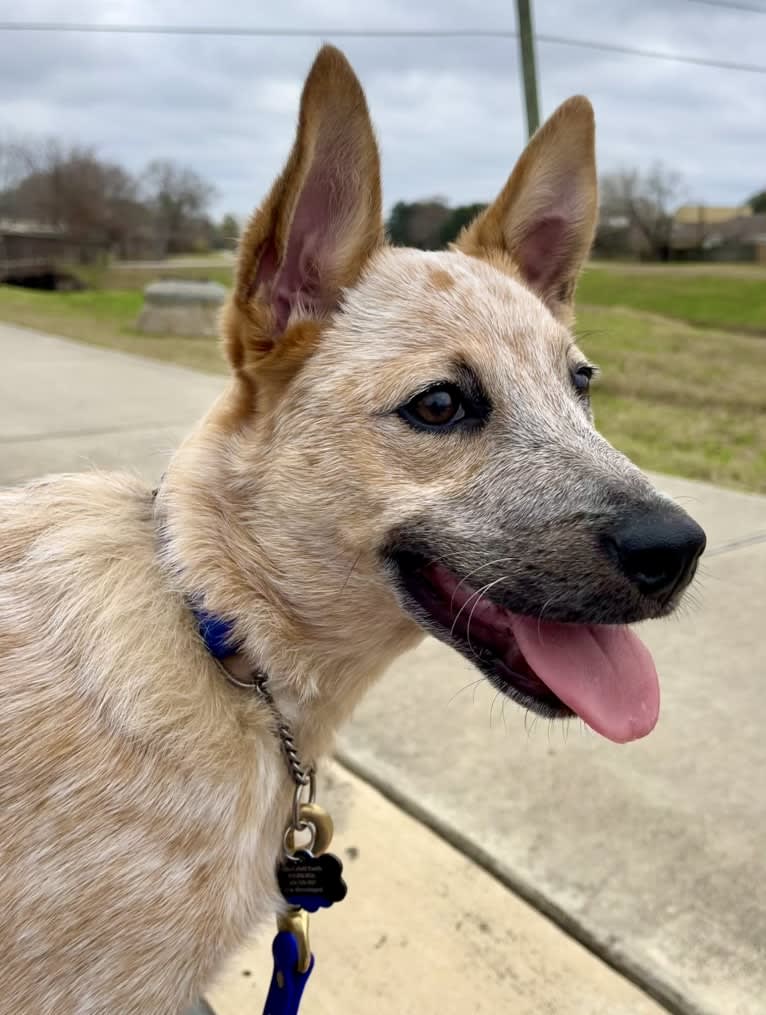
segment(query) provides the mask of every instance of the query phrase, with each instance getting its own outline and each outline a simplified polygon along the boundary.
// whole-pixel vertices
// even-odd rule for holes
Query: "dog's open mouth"
[[[615,742],[625,742],[643,737],[653,729],[659,714],[659,684],[651,655],[636,635],[625,626],[591,625],[545,621],[509,610],[478,591],[441,564],[410,552],[399,552],[393,555],[409,607],[416,619],[438,637],[457,648],[484,673],[499,690],[523,706],[550,717],[579,716],[593,729]]]

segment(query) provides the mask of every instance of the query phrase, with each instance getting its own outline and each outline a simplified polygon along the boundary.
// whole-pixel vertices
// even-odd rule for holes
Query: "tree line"
[[[687,198],[687,185],[678,172],[657,163],[646,170],[633,169],[604,174],[599,181],[600,199],[600,219],[594,250],[602,256],[618,256],[638,253],[650,260],[667,260],[671,251],[674,227],[674,212]],[[387,223],[388,236],[393,243],[425,249],[440,249],[455,241],[464,225],[487,205],[479,203],[450,208],[445,199],[438,197],[410,203],[399,202],[393,208]],[[766,189],[745,200],[755,214],[766,213]],[[702,245],[709,227],[702,221],[694,227],[694,241]]]
[[[217,222],[210,215],[215,188],[193,169],[167,159],[154,159],[138,174],[99,156],[94,148],[65,144],[55,139],[27,141],[0,139],[0,219],[36,223],[62,231],[81,243],[94,245],[119,258],[142,258],[234,247],[240,230],[236,218],[229,213]],[[673,211],[682,203],[687,189],[679,174],[657,163],[647,171],[629,170],[602,175],[600,182],[601,214],[595,252],[605,256],[634,252],[661,261],[669,256],[674,225]],[[385,226],[392,243],[426,249],[441,249],[453,242],[467,223],[487,205],[478,203],[450,207],[445,198],[395,203]],[[766,213],[766,188],[748,200],[754,213]],[[704,221],[697,232],[701,244],[704,239]]]
[[[118,257],[153,257],[233,246],[239,231],[236,219],[231,214],[216,223],[208,211],[216,192],[214,187],[193,169],[167,159],[152,159],[141,172],[133,173],[117,163],[103,159],[91,146],[67,145],[55,139],[25,141],[0,139],[0,219],[60,230],[81,243],[94,245]]]

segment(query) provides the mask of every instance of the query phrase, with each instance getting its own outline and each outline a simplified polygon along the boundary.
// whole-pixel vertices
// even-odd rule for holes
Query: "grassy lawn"
[[[607,438],[642,467],[766,493],[766,338],[696,328],[687,324],[619,308],[588,308],[577,314],[578,343],[602,369],[593,398],[598,426]]]
[[[107,267],[95,266],[77,266],[69,269],[91,288],[101,290],[125,290],[140,292],[149,283],[164,279],[175,279],[214,281],[230,287],[233,276],[233,266],[225,263],[213,266],[206,264],[198,266],[185,263],[182,267],[175,266],[172,260],[163,263],[161,268],[147,268],[123,266],[118,263]]]
[[[179,264],[186,265],[198,262],[203,265],[207,265],[219,262],[224,266],[232,266],[235,260],[234,251],[229,251],[219,250],[217,251],[211,251],[173,255],[169,256],[165,263],[172,265]]]
[[[583,274],[578,289],[579,304],[615,307],[626,307],[680,319],[699,326],[754,332],[766,336],[766,271],[751,270],[738,273],[724,269],[711,274],[709,264],[695,272],[695,266],[673,267],[663,271],[655,266],[645,268],[631,265],[589,268]]]
[[[703,277],[676,270],[663,275],[659,269],[589,268],[578,291],[580,306],[576,329],[581,346],[604,371],[593,393],[598,425],[604,434],[642,467],[766,493],[766,272],[762,279],[732,272]],[[161,272],[116,267],[91,280],[107,287],[79,293],[48,293],[0,286],[0,319],[99,345],[213,372],[226,370],[217,342],[208,338],[155,337],[138,334],[134,327],[142,304],[141,287],[155,277],[177,274],[163,266]],[[177,270],[178,277],[211,277],[228,284],[232,270],[223,267]],[[717,319],[727,322],[724,328],[712,327]]]

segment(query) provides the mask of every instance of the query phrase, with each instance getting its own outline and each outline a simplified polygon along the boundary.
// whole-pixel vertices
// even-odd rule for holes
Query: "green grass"
[[[766,493],[766,335],[742,331],[742,304],[738,303],[728,331],[657,315],[668,285],[676,286],[676,278],[652,272],[652,283],[658,292],[645,298],[652,306],[636,310],[625,308],[632,293],[620,269],[590,269],[580,289],[581,305],[576,328],[580,345],[603,369],[593,393],[597,422],[604,435],[642,467]],[[144,272],[116,268],[101,277],[113,287],[77,293],[48,293],[0,286],[0,318],[92,344],[117,349],[213,372],[226,370],[217,342],[209,338],[183,338],[139,335],[134,328],[142,303],[141,287],[148,279],[138,279]],[[593,303],[594,286],[615,285],[623,306],[582,306],[583,301]],[[684,286],[674,308],[676,317],[683,317]],[[741,294],[743,279],[734,274],[727,280]],[[680,281],[697,286],[701,279],[691,276]],[[641,285],[650,277],[638,269]],[[724,313],[725,303],[719,300],[716,313]],[[190,277],[187,268],[178,277]],[[612,281],[599,278],[608,272]],[[122,285],[115,285],[115,272]]]
[[[202,267],[213,265],[217,267],[232,269],[235,263],[235,251],[229,251],[219,250],[196,253],[173,255],[168,257],[166,263],[172,267],[179,265],[183,266],[191,264],[198,264]]]
[[[205,266],[194,266],[180,267],[174,266],[172,261],[164,262],[161,268],[132,268],[123,266],[118,263],[107,266],[63,266],[92,289],[142,291],[149,283],[163,279],[205,280],[219,282],[227,287],[231,286],[233,277],[233,266],[225,264],[213,267]]]
[[[766,493],[766,340],[760,337],[696,328],[682,322],[663,319],[624,309],[589,309],[579,312],[576,329],[580,346],[603,369],[592,393],[597,424],[607,438],[642,467]]]
[[[696,270],[690,266],[663,269],[626,265],[605,267],[588,267],[580,280],[577,296],[580,305],[621,306],[680,319],[699,326],[755,332],[766,336],[766,271],[719,271],[712,273],[708,265]]]

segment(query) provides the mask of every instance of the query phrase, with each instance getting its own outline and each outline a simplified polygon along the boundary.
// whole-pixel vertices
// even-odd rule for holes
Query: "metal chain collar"
[[[302,764],[290,725],[280,711],[267,684],[268,678],[263,671],[256,669],[251,672],[249,680],[241,680],[229,671],[219,660],[214,660],[231,685],[255,693],[269,708],[294,788],[291,819],[284,832],[282,845],[283,862],[292,860],[296,852],[295,836],[301,832],[310,831],[311,837],[308,849],[310,856],[316,845],[320,853],[326,849],[332,839],[333,827],[329,814],[315,804],[315,767]],[[274,969],[263,1015],[297,1015],[303,990],[314,965],[308,934],[308,912],[293,905],[277,916],[277,934],[273,943]],[[308,797],[303,799],[307,787]]]
[[[253,671],[249,680],[241,680],[235,676],[219,661],[215,660],[229,683],[241,689],[253,691],[266,703],[271,712],[275,727],[293,783],[299,788],[310,787],[310,801],[313,802],[314,794],[315,768],[311,765],[307,766],[302,763],[291,728],[279,709],[268,686],[268,676],[262,671],[257,669]]]
[[[296,786],[310,786],[314,779],[314,771],[313,766],[304,766],[301,761],[299,753],[290,727],[286,720],[279,710],[267,685],[267,675],[259,670],[253,672],[253,686],[257,693],[266,703],[272,712],[281,744],[292,779]]]

